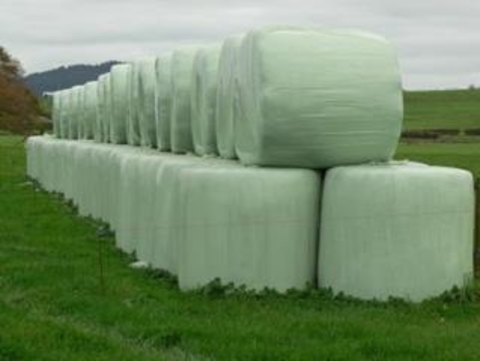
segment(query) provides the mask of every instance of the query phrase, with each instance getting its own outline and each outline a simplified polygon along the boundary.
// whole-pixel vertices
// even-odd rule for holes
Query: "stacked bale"
[[[129,95],[131,76],[130,74],[131,70],[131,64],[116,64],[111,69],[111,75],[112,109],[111,108],[112,116],[111,139],[113,144],[123,144],[127,143],[127,129],[128,119],[132,111],[131,108],[131,99]]]
[[[359,32],[331,30],[319,30],[307,28],[278,27],[249,32],[242,41],[239,58],[239,118],[235,126],[237,152],[243,164],[278,166],[298,166],[312,168],[324,168],[338,165],[387,160],[393,156],[400,135],[402,119],[402,90],[396,57],[391,45],[382,38]]]
[[[107,80],[107,74],[102,74],[98,79],[97,91],[98,107],[98,112],[96,128],[96,135],[95,139],[101,142],[108,142],[108,137],[107,124],[106,124],[108,116],[107,113],[108,109],[107,104],[106,84]]]
[[[171,68],[172,102],[171,111],[170,134],[171,150],[175,153],[185,153],[193,151],[191,128],[191,84],[192,76],[191,76],[194,58],[198,48],[193,47],[175,50],[172,55]]]
[[[215,119],[216,123],[215,127],[218,152],[223,158],[230,159],[236,158],[235,141],[235,132],[234,128],[235,122],[235,116],[238,112],[238,101],[234,99],[235,89],[238,84],[238,65],[239,51],[243,35],[237,35],[227,38],[223,43],[219,59],[218,72],[217,97],[217,103]]]
[[[405,298],[417,301],[437,295],[455,286],[462,286],[466,277],[472,274],[474,214],[474,195],[472,175],[467,171],[449,168],[407,164],[365,165],[333,168],[327,172],[323,192],[318,274],[320,286],[360,298],[385,300],[392,296]]]
[[[193,144],[195,153],[199,155],[216,154],[217,152],[215,125],[215,118],[217,95],[217,79],[220,47],[215,45],[198,50],[194,59],[192,75],[191,110],[191,127]]]
[[[315,273],[318,214],[318,201],[320,194],[320,176],[312,170],[286,169],[261,169],[241,167],[237,163],[217,164],[209,162],[194,168],[185,168],[182,175],[181,193],[185,200],[181,203],[184,235],[181,243],[179,277],[180,287],[184,289],[201,287],[217,277],[225,283],[244,285],[256,290],[262,290],[266,285],[282,292],[292,288],[303,289],[314,282]]]
[[[155,66],[156,68],[156,80],[155,109],[157,144],[158,149],[162,151],[170,151],[171,147],[170,134],[171,108],[172,98],[171,71],[171,53],[157,58]]]
[[[60,92],[56,92],[52,94],[52,112],[51,112],[53,127],[53,135],[57,137],[60,137]]]
[[[130,83],[129,95],[131,107],[132,110],[128,118],[127,129],[127,144],[136,146],[140,145],[141,139],[140,129],[139,90],[139,83],[140,65],[139,61],[135,61],[131,63],[130,80],[129,85]]]
[[[155,107],[156,77],[156,58],[151,57],[140,60],[139,64],[138,83],[138,109],[137,107],[140,129],[140,145],[147,147],[156,147],[156,141],[157,137],[156,130]]]
[[[97,121],[97,88],[98,84],[96,81],[92,81],[85,84],[84,96],[84,100],[85,126],[85,139],[94,139],[95,125]]]
[[[403,113],[401,83],[394,51],[383,38],[362,32],[298,27],[269,27],[226,39],[222,46],[183,48],[157,58],[147,58],[114,67],[95,82],[54,94],[54,130],[56,137],[85,140],[76,141],[36,136],[27,141],[27,174],[39,180],[48,191],[59,191],[78,205],[79,213],[107,221],[116,232],[117,246],[154,266],[178,275],[181,288],[190,289],[204,285],[216,278],[258,290],[267,286],[283,292],[289,288],[302,288],[318,279],[320,285],[355,297],[385,299],[391,296],[421,300],[462,284],[472,272],[474,182],[468,171],[391,161],[399,138]],[[195,152],[199,156],[160,153],[150,148],[177,153]],[[319,170],[325,171],[325,183],[321,188]],[[100,144],[127,142],[130,146]],[[86,141],[93,136],[97,143]],[[239,158],[240,162],[222,159]]]

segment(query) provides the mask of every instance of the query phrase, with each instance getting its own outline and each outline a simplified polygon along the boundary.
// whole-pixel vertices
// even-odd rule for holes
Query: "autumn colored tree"
[[[23,69],[19,61],[11,57],[4,47],[0,46],[0,129],[7,130],[11,132],[25,135],[31,133],[34,128],[39,112],[39,108],[37,100],[33,94],[27,89],[23,82]]]

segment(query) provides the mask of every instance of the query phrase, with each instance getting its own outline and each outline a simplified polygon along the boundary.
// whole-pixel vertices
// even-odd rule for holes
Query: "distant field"
[[[404,97],[405,111],[405,118],[404,129],[449,129],[454,128],[463,129],[480,128],[480,90],[450,90],[446,91],[428,91],[406,92]]]

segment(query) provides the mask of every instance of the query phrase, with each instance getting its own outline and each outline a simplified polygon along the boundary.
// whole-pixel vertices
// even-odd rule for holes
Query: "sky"
[[[228,36],[266,25],[280,24],[311,25],[362,29],[382,35],[392,42],[397,49],[404,88],[409,89],[432,89],[463,88],[473,84],[480,87],[480,0],[247,0],[241,1],[215,0],[21,0],[0,0],[0,44],[21,61],[27,73],[39,72],[60,66],[83,63],[95,64],[110,60],[128,61],[147,55],[158,55],[185,44],[219,42]]]

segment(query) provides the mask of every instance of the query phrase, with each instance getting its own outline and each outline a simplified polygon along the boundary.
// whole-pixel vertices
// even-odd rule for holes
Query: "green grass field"
[[[166,280],[145,271],[135,271],[128,267],[129,258],[115,249],[112,238],[102,238],[97,235],[98,224],[79,217],[59,198],[37,190],[25,179],[23,142],[19,137],[0,136],[0,360],[256,360],[478,360],[480,353],[480,303],[466,300],[460,296],[456,301],[440,299],[417,305],[399,303],[377,304],[334,299],[324,292],[315,291],[284,296],[272,295],[255,296],[243,294],[224,296],[213,293],[182,293]],[[431,145],[401,145],[398,157],[466,167],[480,173],[480,147],[474,144],[435,144]],[[101,278],[100,262],[104,270]]]
[[[424,91],[406,92],[404,97],[405,111],[405,118],[404,129],[463,129],[480,128],[480,90],[451,90],[447,91]]]
[[[100,237],[99,224],[80,217],[58,197],[40,191],[25,179],[25,159],[22,138],[0,135],[0,360],[281,360],[476,360],[480,358],[480,303],[459,294],[414,305],[397,302],[380,304],[334,299],[327,292],[314,291],[283,296],[271,294],[256,296],[241,293],[227,296],[213,292],[182,293],[170,282],[152,272],[133,270],[128,267],[131,258],[115,250],[113,238]],[[406,93],[406,129],[446,128],[480,128],[480,92],[454,91],[450,92]],[[480,176],[480,143],[458,144],[400,144],[396,158],[465,168]]]

